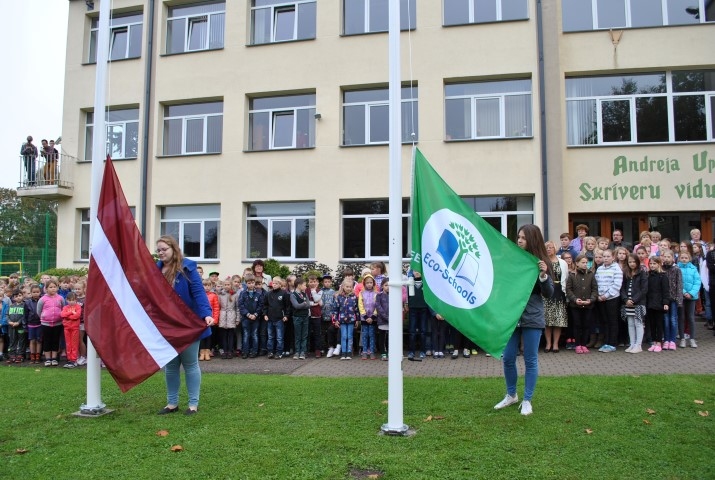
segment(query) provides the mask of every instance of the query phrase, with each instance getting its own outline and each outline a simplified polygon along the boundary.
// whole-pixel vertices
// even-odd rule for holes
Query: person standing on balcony
[[[23,157],[23,161],[26,172],[26,186],[34,186],[36,181],[35,178],[36,174],[35,169],[35,162],[38,155],[38,149],[33,143],[32,145],[33,137],[28,135],[26,143],[22,144],[20,153]]]

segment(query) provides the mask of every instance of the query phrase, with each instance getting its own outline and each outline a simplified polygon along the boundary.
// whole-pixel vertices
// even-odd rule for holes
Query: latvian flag
[[[158,269],[135,223],[111,160],[107,156],[93,235],[85,309],[85,324],[87,333],[100,356],[121,390],[125,392],[142,382],[160,369],[197,339],[205,329],[205,325],[174,291]]]

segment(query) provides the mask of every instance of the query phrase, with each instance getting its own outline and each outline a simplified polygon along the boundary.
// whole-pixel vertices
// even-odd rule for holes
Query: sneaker
[[[426,355],[425,356],[425,352],[420,352],[419,357],[420,359],[424,359]]]
[[[326,356],[327,358],[331,358],[332,357],[334,353],[334,349],[332,347],[330,348],[329,348],[327,353]]]
[[[630,345],[629,347],[625,349],[625,353],[631,353],[631,351],[634,347],[634,345]]]
[[[337,345],[334,350],[333,353],[334,356],[338,356],[341,352],[341,345]]]
[[[434,353],[430,350],[427,350],[426,352],[426,356],[432,356],[433,354]]]
[[[662,351],[662,347],[660,345],[656,344],[654,347],[652,351],[655,352],[660,352]]]
[[[582,348],[581,346],[576,346],[575,349],[575,353],[577,354],[581,354],[583,353]]]
[[[530,401],[523,400],[520,406],[521,414],[522,415],[526,416],[533,413],[532,408]]]
[[[589,350],[586,346],[582,346],[582,352],[580,353],[585,354],[591,353],[590,352]]]
[[[54,366],[58,366],[59,364],[58,360],[54,359],[52,360],[51,361],[51,365]]]
[[[366,353],[362,353],[361,356],[361,360],[367,360],[367,355]]]
[[[283,357],[283,355],[279,353],[280,354],[276,354],[274,357],[274,359],[282,359]]]
[[[471,350],[471,354],[476,356],[479,353],[477,348]]]
[[[684,339],[687,340],[691,338],[690,335],[691,334],[685,333],[684,335]],[[680,347],[683,348],[685,347]]]
[[[63,368],[72,369],[77,367],[75,366],[77,366],[75,362],[69,362],[65,364],[64,363]]]
[[[82,366],[82,365],[86,365],[87,361],[86,357],[82,356],[80,356],[77,361],[77,365]]]
[[[306,355],[303,353],[302,352],[299,356],[300,361],[301,360],[305,360],[306,359]]]
[[[408,359],[414,359],[414,352],[408,352]]]
[[[343,356],[340,357],[340,360],[346,360],[347,358],[347,357],[343,355]]]
[[[608,345],[605,344],[603,345],[599,348],[598,347],[598,351],[603,353],[607,351],[606,350]]]
[[[685,348],[686,346],[686,339],[684,338],[680,340],[679,347],[681,348]]]
[[[300,359],[300,356],[297,352],[293,357],[293,359]]]
[[[617,349],[616,347],[609,345],[608,344],[608,348],[607,353],[611,353],[616,351]]]
[[[463,351],[463,357],[466,358],[470,358],[471,353],[469,349],[465,348]]]
[[[517,403],[518,401],[518,396],[516,393],[513,397],[507,394],[502,401],[495,405],[493,408],[497,410],[502,409],[506,407]]]
[[[271,351],[269,354],[268,352],[267,358],[270,359],[274,358],[274,355]]]
[[[639,345],[635,345],[630,351],[629,353],[635,354],[643,352],[642,351],[642,347]]]
[[[46,366],[44,367],[48,367],[52,366],[52,361],[50,360],[46,360],[44,364]]]
[[[690,341],[690,347],[693,348],[697,348],[697,344],[695,339],[691,338]]]
[[[455,349],[452,353],[451,358],[453,359],[457,359],[459,355],[459,353],[457,349]]]
[[[388,355],[386,354],[382,354],[381,356],[381,360],[383,361],[387,361],[388,359]]]
[[[348,352],[345,358],[347,359],[345,360],[350,360],[352,359],[351,352]]]
[[[322,356],[322,352],[319,350],[315,350],[315,358],[321,358]]]
[[[375,354],[371,354],[369,355],[370,359],[371,360],[375,360],[376,358]]]
[[[656,344],[654,344],[650,346],[647,350],[647,351],[652,352],[654,352],[656,347]]]

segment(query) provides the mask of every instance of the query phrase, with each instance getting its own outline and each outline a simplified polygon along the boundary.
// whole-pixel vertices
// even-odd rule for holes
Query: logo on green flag
[[[415,168],[412,203],[412,249],[411,268],[422,273],[425,299],[432,309],[439,313],[463,334],[494,356],[501,355],[524,309],[537,278],[537,259],[514,244],[475,213],[441,178],[417,148],[415,156]]]

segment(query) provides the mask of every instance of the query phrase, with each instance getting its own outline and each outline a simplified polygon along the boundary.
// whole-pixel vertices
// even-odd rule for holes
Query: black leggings
[[[577,346],[584,346],[588,343],[592,326],[592,320],[593,308],[570,307],[571,317],[573,319],[574,329],[574,337]]]
[[[664,331],[663,333],[664,312],[660,310],[647,309],[647,320],[650,330],[650,335],[651,341],[656,342],[661,342],[663,338]]]
[[[56,352],[59,350],[60,340],[64,332],[64,328],[62,324],[53,327],[42,325],[42,341],[43,351],[46,353],[52,352]]]

